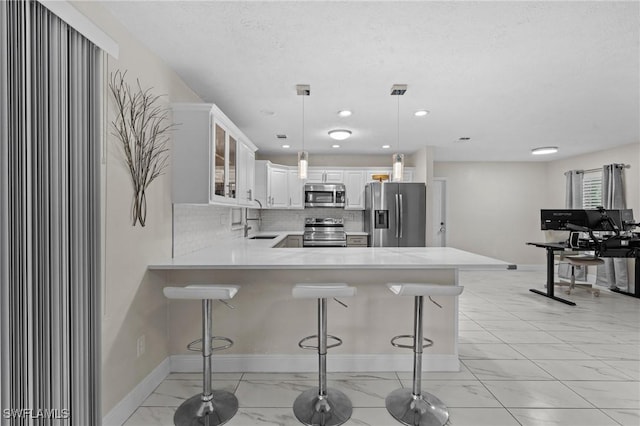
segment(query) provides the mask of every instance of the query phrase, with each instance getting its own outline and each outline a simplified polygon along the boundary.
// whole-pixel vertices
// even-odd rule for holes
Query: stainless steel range
[[[305,228],[303,236],[303,247],[346,247],[346,233],[344,229],[344,220],[341,218],[305,218]]]

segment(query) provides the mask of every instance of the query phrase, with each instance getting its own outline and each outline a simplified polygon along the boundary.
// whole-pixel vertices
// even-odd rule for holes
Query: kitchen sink
[[[273,239],[277,237],[277,235],[257,235],[259,236],[255,236],[248,238],[253,240],[268,239]]]

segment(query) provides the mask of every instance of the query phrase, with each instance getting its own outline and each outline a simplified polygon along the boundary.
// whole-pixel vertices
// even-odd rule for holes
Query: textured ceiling
[[[305,148],[312,153],[391,153],[398,144],[398,99],[400,111],[400,152],[411,153],[426,145],[434,146],[437,160],[525,161],[560,158],[640,141],[640,2],[433,2],[429,1],[347,2],[252,2],[131,1],[103,3],[107,9],[147,46],[165,60],[203,100],[217,104],[264,153],[285,153],[275,135],[286,134],[293,151],[300,149],[302,130],[302,97],[296,95],[295,84],[311,84],[311,95],[305,99]],[[326,132],[334,128],[349,128],[354,135],[334,150]],[[529,154],[533,147],[558,145],[560,153],[539,159]],[[389,94],[394,83],[408,84],[408,92],[400,98]],[[353,116],[342,119],[335,114],[341,109],[352,109]],[[420,108],[431,112],[421,119],[412,114]],[[392,144],[392,150],[382,150],[382,144]],[[470,137],[470,142],[458,142],[459,137]]]

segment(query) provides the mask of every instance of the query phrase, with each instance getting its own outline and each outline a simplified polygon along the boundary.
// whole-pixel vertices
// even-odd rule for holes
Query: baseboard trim
[[[546,264],[518,264],[517,266],[517,270],[520,271],[536,271],[534,272],[541,271],[546,271]]]
[[[198,355],[172,355],[164,360],[113,408],[103,417],[102,426],[121,426],[170,373],[202,372],[202,357]],[[213,372],[275,372],[285,373],[312,372],[317,370],[317,355],[300,355],[284,354],[228,355],[222,354],[214,356],[213,365]],[[333,354],[327,358],[328,370],[332,372],[363,372],[412,371],[413,365],[413,354],[381,354],[377,355],[363,354]],[[460,365],[458,357],[454,355],[423,354],[423,371],[459,371]]]
[[[107,415],[102,418],[102,426],[121,426],[135,411],[157,387],[171,372],[170,367],[171,366],[170,357],[167,357],[115,406],[111,409]]]
[[[317,370],[317,355],[306,355],[275,354],[271,355],[215,355],[212,368],[214,372],[312,372]],[[333,354],[327,357],[328,370],[334,372],[375,372],[398,371],[412,371],[413,365],[413,354],[380,354],[376,355],[362,354]],[[460,366],[458,357],[454,355],[423,354],[423,371],[459,371]],[[171,372],[202,372],[202,357],[198,355],[171,355]]]

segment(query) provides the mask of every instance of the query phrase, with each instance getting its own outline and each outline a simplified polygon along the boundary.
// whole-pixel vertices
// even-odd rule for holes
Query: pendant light
[[[400,153],[399,149],[400,147],[400,96],[405,94],[408,85],[398,84],[392,85],[391,94],[393,96],[397,96],[397,152],[392,155],[392,181],[397,182],[402,182],[404,170],[404,155]]]
[[[298,95],[302,96],[302,150],[298,152],[298,177],[301,179],[306,179],[308,170],[308,153],[304,149],[304,135],[305,131],[304,124],[304,101],[305,97],[310,95],[310,85],[297,85],[296,88]]]

